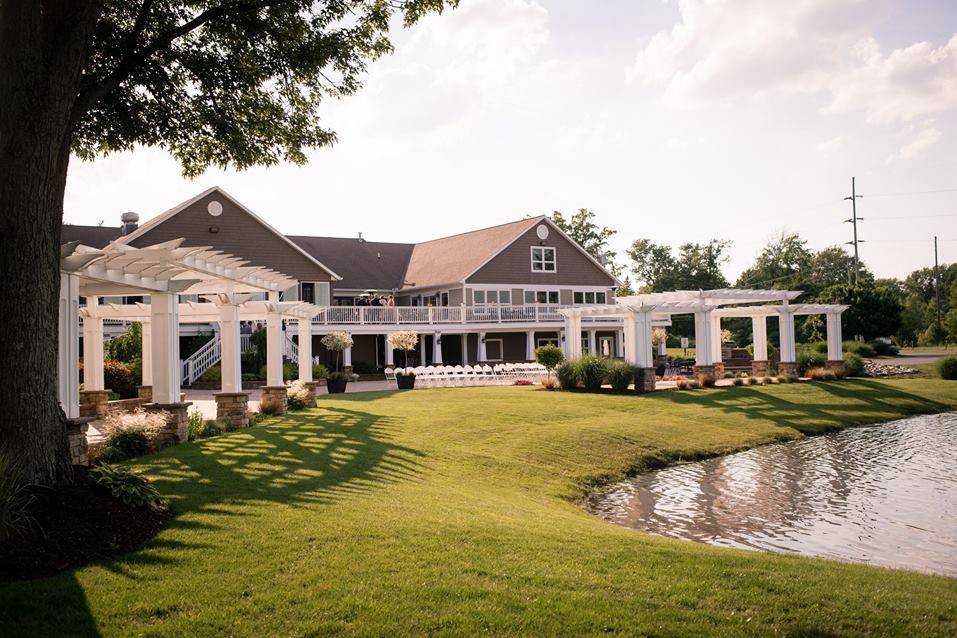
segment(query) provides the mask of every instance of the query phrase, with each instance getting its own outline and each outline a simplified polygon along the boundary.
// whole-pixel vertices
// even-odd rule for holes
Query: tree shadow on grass
[[[805,434],[818,434],[848,426],[847,411],[853,411],[855,417],[851,424],[873,423],[913,415],[953,410],[956,406],[905,391],[896,386],[862,379],[814,383],[813,387],[826,393],[836,400],[821,400],[819,396],[803,395],[798,402],[776,393],[747,386],[723,388],[706,392],[681,392],[669,393],[671,400],[686,405],[699,405],[737,414],[753,419],[768,420],[777,425],[794,429]]]

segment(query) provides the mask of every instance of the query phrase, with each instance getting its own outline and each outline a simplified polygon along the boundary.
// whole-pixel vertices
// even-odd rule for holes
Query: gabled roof
[[[72,242],[78,242],[84,245],[96,248],[102,248],[122,235],[122,230],[118,227],[92,226],[63,224],[61,228],[61,244]]]
[[[320,268],[326,271],[334,279],[340,279],[339,275],[300,247],[245,206],[218,186],[214,186],[185,201],[142,224],[135,230],[122,238],[122,243],[127,243],[143,235],[187,208],[194,203],[215,192],[221,196],[228,199],[241,210],[259,223],[266,229],[277,236]]]
[[[308,253],[327,264],[343,278],[334,286],[338,290],[358,290],[373,289],[382,291],[397,290],[404,287],[403,278],[415,245],[402,243],[372,242],[357,238],[315,237],[308,236],[289,236],[289,238]]]
[[[407,287],[419,288],[464,282],[468,277],[502,250],[544,218],[539,216],[417,244],[415,245],[405,277]]]

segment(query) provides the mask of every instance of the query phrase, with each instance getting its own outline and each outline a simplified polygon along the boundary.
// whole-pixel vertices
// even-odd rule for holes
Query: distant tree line
[[[937,331],[934,268],[924,268],[914,271],[904,279],[876,278],[862,262],[855,284],[853,258],[841,246],[830,246],[814,252],[797,233],[783,232],[765,245],[750,266],[732,283],[722,271],[729,260],[732,241],[716,238],[706,243],[685,243],[676,248],[645,238],[635,239],[625,252],[623,264],[608,244],[618,231],[598,224],[594,213],[583,208],[569,216],[557,211],[551,214],[551,220],[620,279],[619,295],[680,290],[712,289],[725,287],[800,290],[805,293],[798,300],[805,303],[840,303],[852,306],[843,315],[844,338],[876,339],[891,338],[901,345],[928,345],[957,340],[957,264],[940,266],[942,330]],[[826,337],[823,317],[810,316],[797,319],[798,336],[804,341],[817,341]],[[751,322],[747,319],[726,321],[737,343],[750,342]],[[693,328],[690,318],[675,317],[675,324],[669,332],[674,335],[692,336]],[[769,337],[776,338],[777,329],[773,322],[769,326]]]

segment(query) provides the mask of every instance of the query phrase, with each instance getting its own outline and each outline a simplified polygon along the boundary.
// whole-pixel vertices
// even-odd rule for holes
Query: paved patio
[[[218,390],[195,390],[185,389],[186,402],[193,402],[190,410],[197,407],[202,413],[206,419],[216,419],[216,407],[214,395]],[[376,381],[364,381],[352,382],[347,385],[347,393],[371,392],[394,389],[387,381],[382,380]],[[249,405],[249,411],[258,412],[261,395],[261,389],[247,390],[250,396]],[[317,389],[318,395],[327,394],[327,389],[323,386]]]

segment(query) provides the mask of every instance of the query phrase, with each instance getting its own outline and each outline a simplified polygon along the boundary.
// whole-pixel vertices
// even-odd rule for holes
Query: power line
[[[876,193],[867,195],[868,198],[875,197],[885,197],[904,196],[917,195],[943,193],[957,192],[957,188],[952,188],[950,189],[941,189],[921,191],[900,192],[886,193]]]
[[[951,213],[949,214],[937,214],[915,215],[887,216],[870,217],[870,221],[877,220],[906,219],[931,218],[957,217],[957,213]]]

